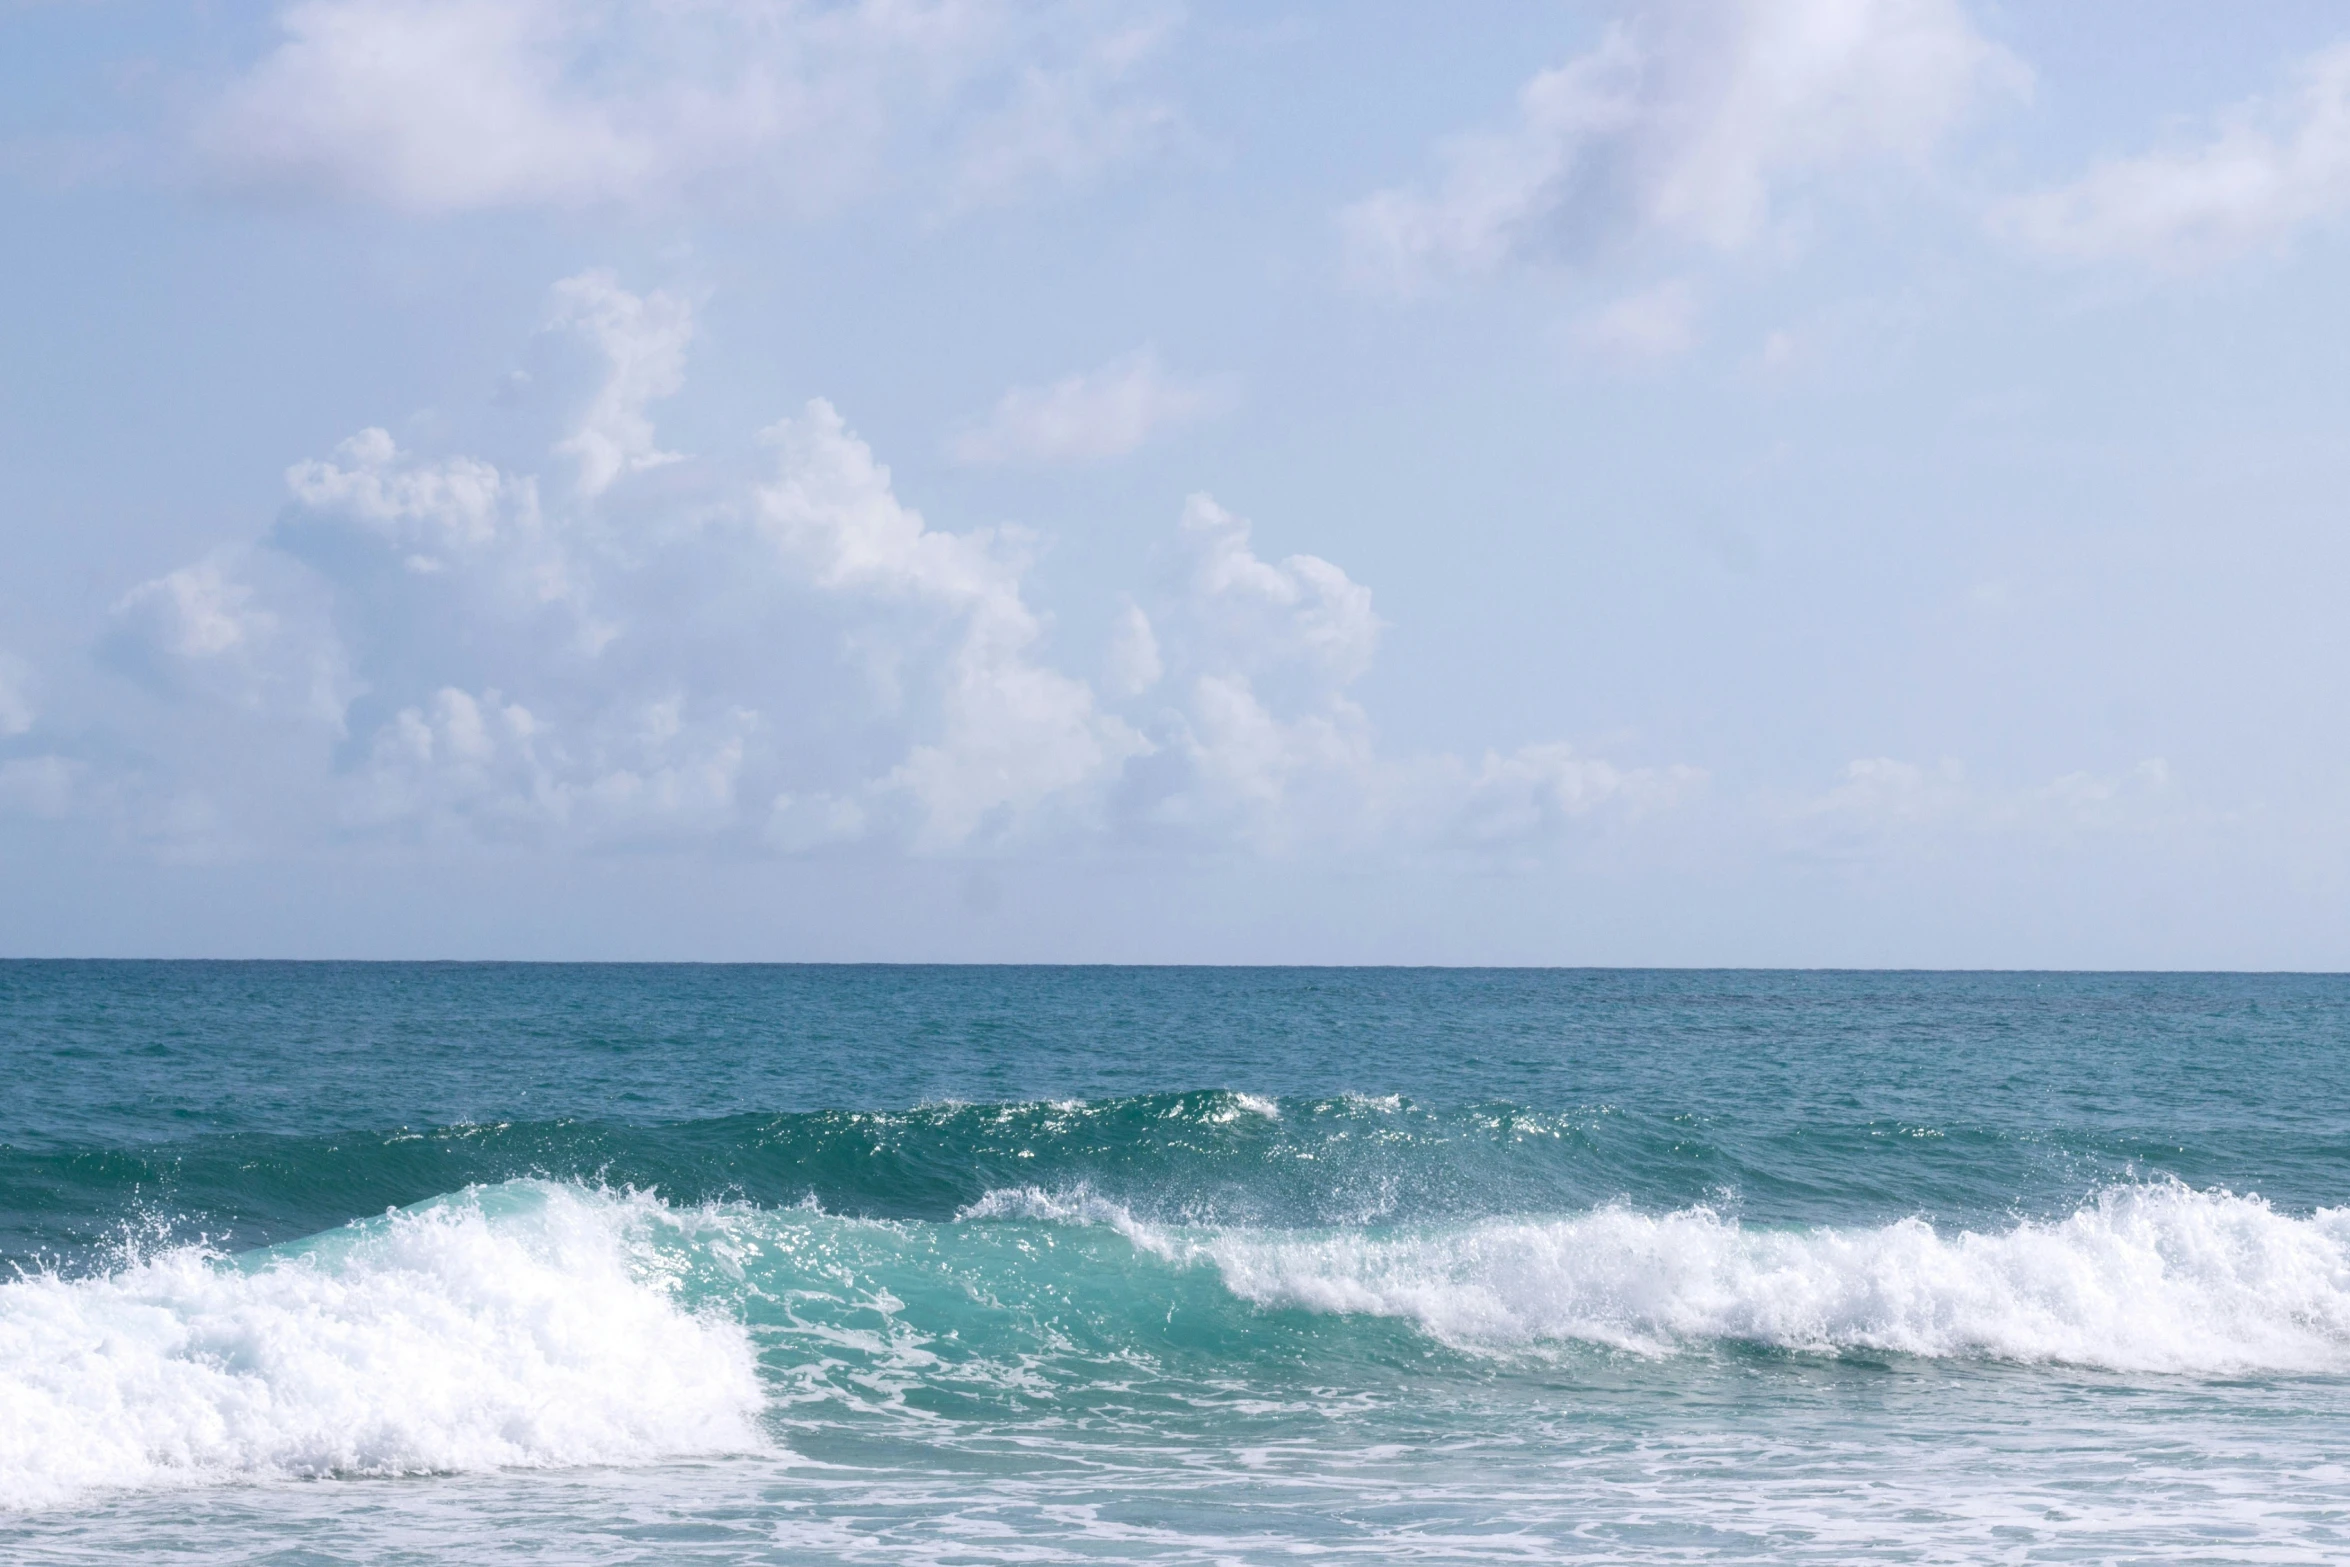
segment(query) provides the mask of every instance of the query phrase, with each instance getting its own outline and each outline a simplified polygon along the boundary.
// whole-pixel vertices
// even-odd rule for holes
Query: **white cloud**
[[[2176,817],[2183,806],[2174,793],[2170,767],[2161,758],[2148,758],[2118,776],[2075,771],[2040,785],[2017,788],[1985,787],[1970,780],[1961,764],[1948,758],[1930,766],[1887,757],[1851,761],[1841,781],[1797,811],[1797,821],[1836,839],[2027,833],[2048,836],[2146,830]]]
[[[1826,170],[1872,162],[1919,163],[1984,92],[2024,81],[2023,67],[1977,32],[1958,0],[1662,0],[1610,31],[1592,52],[1533,77],[1520,92],[1515,121],[1501,130],[1454,138],[1440,149],[1442,173],[1431,187],[1386,189],[1343,214],[1353,271],[1366,284],[1408,291],[1447,274],[1481,272],[1515,259],[1584,256],[1651,232],[1727,251],[1743,247],[1766,227],[1779,191]]]
[[[660,290],[641,297],[621,289],[611,273],[597,269],[558,283],[553,325],[578,331],[599,347],[610,369],[580,427],[557,448],[579,461],[579,489],[586,495],[599,494],[621,475],[681,460],[680,454],[658,450],[647,408],[654,401],[674,394],[683,385],[686,350],[694,331],[690,306]]]
[[[252,589],[231,577],[216,558],[184,567],[135,587],[116,603],[117,619],[138,628],[145,641],[164,654],[183,660],[217,659],[244,650],[266,639],[275,630],[275,618],[251,604]]]
[[[497,842],[551,852],[617,844],[726,846],[734,852],[995,853],[1119,842],[1207,852],[1516,852],[1597,811],[1659,805],[1687,782],[1541,745],[1481,759],[1384,755],[1351,686],[1372,666],[1383,628],[1368,589],[1326,558],[1259,555],[1250,525],[1202,494],[1185,503],[1160,591],[1122,601],[1098,685],[1055,661],[1050,620],[1031,600],[1031,539],[1016,530],[936,528],[900,496],[889,471],[832,405],[820,399],[766,431],[774,467],[746,485],[699,465],[689,516],[666,518],[596,482],[560,494],[474,456],[417,452],[372,428],[285,475],[294,504],[258,548],[224,551],[135,588],[118,609],[115,662],[169,695],[227,700],[229,719],[331,721],[277,726],[267,762],[241,771],[210,707],[184,764],[115,792],[155,844],[238,845],[305,830],[383,843]],[[556,451],[619,453],[613,476],[660,448],[645,400],[675,387],[686,322],[594,275],[558,288],[558,319],[583,321],[608,370],[582,428],[611,438],[592,448],[575,432]],[[26,774],[18,793],[49,799],[63,783]]]
[[[354,692],[343,651],[324,621],[324,606],[304,592],[295,572],[251,549],[225,549],[133,587],[115,603],[100,649],[101,661],[164,695],[194,696],[250,711],[280,712],[339,728],[343,711]]]
[[[404,708],[374,735],[368,765],[360,775],[349,815],[362,825],[459,815],[496,830],[531,831],[545,820],[561,821],[569,801],[537,754],[540,727],[526,707],[504,701],[495,690],[477,695],[444,687],[424,703]]]
[[[34,695],[33,672],[28,664],[11,654],[0,650],[0,737],[20,735],[30,730],[39,714]]]
[[[1569,746],[1555,743],[1526,746],[1506,755],[1488,751],[1472,772],[1451,757],[1439,760],[1425,789],[1445,813],[1444,839],[1475,848],[1540,841],[1567,823],[1611,806],[1638,812],[1673,807],[1700,791],[1708,781],[1703,770],[1681,764],[1658,769],[1622,769],[1604,760],[1579,756]]]
[[[1844,777],[1812,806],[1814,813],[1877,826],[1944,822],[1957,817],[1975,805],[1960,764],[1948,758],[1931,768],[1891,757],[1857,759],[1847,765]]]
[[[1207,656],[1232,669],[1299,666],[1333,688],[1344,686],[1368,670],[1385,624],[1372,611],[1370,591],[1328,560],[1296,553],[1275,564],[1254,552],[1251,525],[1200,493],[1187,500],[1179,527],[1192,565],[1190,607]]]
[[[964,208],[999,204],[1038,189],[1087,185],[1112,169],[1143,160],[1171,145],[1180,130],[1180,117],[1168,103],[1132,91],[1133,77],[1166,45],[1176,26],[1176,15],[1145,16],[1092,34],[1074,30],[1055,41],[1069,47],[1065,61],[1035,60],[1022,68],[1005,104],[971,124],[957,160],[949,205]]]
[[[1112,361],[1092,371],[1069,375],[1048,385],[1010,388],[987,417],[958,432],[949,442],[949,454],[962,463],[1046,465],[1105,461],[1130,454],[1157,434],[1213,413],[1226,401],[1225,390],[1215,383],[1171,377],[1147,348]]]
[[[1683,280],[1671,280],[1614,301],[1577,323],[1574,335],[1579,345],[1589,352],[1627,364],[1652,363],[1678,357],[1694,346],[1697,335],[1697,302],[1694,290]]]
[[[704,202],[808,207],[839,200],[874,182],[893,136],[962,145],[955,200],[969,205],[1044,183],[1086,178],[1151,150],[1164,112],[1134,98],[1131,76],[1168,27],[1126,5],[1054,0],[723,0],[685,4],[577,4],[567,0],[301,0],[278,13],[283,39],[202,116],[194,137],[200,158],[227,180],[253,188],[364,200],[427,214],[503,207]]]
[[[2126,260],[2179,271],[2204,268],[2283,243],[2299,231],[2350,211],[2350,45],[2338,45],[2300,63],[2292,90],[2277,99],[2255,100],[2226,112],[2208,138],[2195,145],[2102,162],[2073,184],[2009,201],[1995,215],[1995,225],[2016,241],[2052,257],[2075,261]]]
[[[286,484],[294,499],[312,511],[339,515],[404,551],[403,564],[423,574],[447,569],[450,557],[470,557],[516,535],[540,530],[536,480],[509,481],[493,464],[462,456],[437,463],[420,463],[401,451],[389,431],[372,426],[338,444],[334,460],[303,460],[287,469]]]
[[[589,609],[587,551],[543,512],[536,478],[506,474],[490,463],[464,455],[435,460],[402,450],[384,429],[368,429],[339,444],[334,459],[302,461],[288,469],[285,482],[299,509],[275,533],[273,542],[335,583],[345,601],[340,613],[405,642],[436,620],[445,634],[458,635],[462,624],[529,622],[536,637],[590,654],[613,634]]]
[[[1487,852],[1533,848],[1601,808],[1638,811],[1683,799],[1704,782],[1695,768],[1622,769],[1552,742],[1471,761],[1444,753],[1394,757],[1381,752],[1370,717],[1347,691],[1371,666],[1384,625],[1373,609],[1371,592],[1330,561],[1300,553],[1272,562],[1255,552],[1250,525],[1202,494],[1193,496],[1181,518],[1181,574],[1153,618],[1137,616],[1163,666],[1162,703],[1149,732],[1158,749],[1129,769],[1119,803],[1123,828],[1134,835],[1206,848],[1246,847],[1263,852]]]
[[[1120,614],[1106,657],[1106,681],[1111,692],[1118,697],[1136,697],[1157,684],[1164,672],[1164,664],[1150,619],[1138,604],[1128,603]]]
[[[952,640],[938,684],[939,731],[908,754],[881,785],[913,796],[923,810],[919,842],[934,848],[963,842],[989,823],[1006,824],[1054,797],[1103,780],[1145,745],[1122,720],[1096,711],[1091,688],[1033,660],[1042,627],[1021,596],[1021,562],[999,534],[934,531],[895,498],[888,472],[821,399],[768,433],[782,454],[778,476],[759,493],[759,523],[780,547],[812,568],[816,582],[829,589],[929,604],[952,619]]]

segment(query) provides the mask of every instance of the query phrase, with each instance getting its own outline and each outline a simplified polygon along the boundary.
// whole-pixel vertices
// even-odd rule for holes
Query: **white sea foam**
[[[648,1255],[648,1235],[670,1219],[657,1202],[541,1183],[518,1183],[441,1201],[238,1263],[189,1247],[151,1256],[100,1278],[28,1277],[0,1286],[0,1507],[43,1507],[101,1489],[274,1476],[384,1474],[642,1461],[664,1456],[757,1450],[760,1395],[750,1343],[739,1325],[685,1310]]]
[[[1400,1318],[1455,1346],[1496,1349],[1576,1341],[1659,1355],[1707,1342],[1738,1341],[1803,1351],[1872,1351],[2171,1372],[2350,1371],[2350,1209],[2323,1209],[2305,1219],[2278,1213],[2260,1199],[2160,1185],[2114,1188],[2063,1220],[1984,1232],[1940,1230],[1917,1218],[1869,1229],[1751,1229],[1702,1207],[1653,1216],[1617,1207],[1552,1219],[1507,1219],[1394,1231],[1203,1230],[1150,1224],[1094,1193],[993,1192],[965,1216],[1105,1224],[1172,1262],[1212,1264],[1233,1293],[1260,1306]]]

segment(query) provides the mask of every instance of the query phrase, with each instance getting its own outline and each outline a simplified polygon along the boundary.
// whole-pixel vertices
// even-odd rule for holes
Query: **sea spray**
[[[2350,1560],[2342,1205],[2350,1202],[2350,977],[804,968],[0,964],[0,1262],[0,1487],[0,1537],[5,1562],[333,1560],[1006,1561],[1879,1562]]]
[[[2286,1215],[2260,1199],[2166,1183],[2108,1188],[2070,1216],[1991,1229],[1940,1228],[1919,1217],[1868,1227],[1753,1228],[1705,1207],[1643,1213],[1618,1204],[1564,1215],[1316,1228],[1183,1224],[1139,1217],[1128,1203],[1088,1190],[998,1189],[946,1222],[831,1216],[815,1204],[670,1206],[653,1195],[521,1179],[477,1189],[238,1259],[177,1246],[88,1278],[31,1275],[0,1287],[0,1505],[47,1506],[97,1489],[271,1476],[366,1475],[619,1463],[769,1448],[761,1409],[834,1405],[837,1413],[1114,1402],[1134,1376],[1225,1383],[1317,1352],[1284,1315],[1392,1325],[1473,1356],[1586,1348],[1660,1358],[1734,1343],[1830,1357],[1851,1352],[2190,1374],[2324,1374],[2350,1369],[2350,1209]]]
[[[1750,1229],[1706,1207],[1650,1215],[1617,1205],[1571,1216],[1494,1218],[1448,1225],[1315,1230],[1205,1229],[1153,1223],[1095,1192],[997,1191],[964,1211],[970,1220],[1018,1219],[1105,1226],[1169,1262],[1211,1264],[1234,1295],[1261,1307],[1404,1319],[1450,1346],[1486,1349],[1578,1342],[1655,1355],[1725,1340],[1820,1354],[1855,1350],[2168,1372],[2328,1372],[2350,1368],[2350,1209],[2323,1209],[2304,1219],[2281,1214],[2261,1199],[2164,1183],[2103,1189],[2082,1209],[2056,1222],[2019,1221],[2001,1231],[1941,1230],[1917,1217],[1871,1228]]]
[[[46,1506],[96,1489],[276,1475],[371,1475],[626,1462],[761,1448],[759,1387],[747,1338],[738,1322],[685,1309],[649,1255],[654,1232],[677,1223],[656,1201],[550,1183],[522,1182],[453,1197],[269,1252],[231,1260],[190,1245],[166,1250],[99,1277],[26,1276],[0,1287],[0,1506]]]

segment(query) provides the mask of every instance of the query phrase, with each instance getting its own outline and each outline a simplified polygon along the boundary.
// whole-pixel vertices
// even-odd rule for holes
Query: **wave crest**
[[[1495,1349],[1578,1342],[1655,1355],[1725,1340],[1805,1352],[1871,1352],[2074,1364],[2119,1370],[2206,1373],[2350,1370],[2350,1208],[2291,1218],[2257,1198],[2159,1185],[2110,1188],[2060,1222],[2022,1222],[2002,1232],[1943,1232],[1917,1217],[1869,1229],[1752,1230],[1705,1207],[1655,1215],[1614,1207],[1566,1217],[1385,1230],[1199,1230],[1150,1223],[1092,1192],[998,1191],[965,1211],[965,1216],[1111,1225],[1139,1247],[1176,1262],[1212,1265],[1232,1294],[1261,1307],[1403,1319],[1456,1348]]]
[[[649,1255],[651,1230],[677,1221],[656,1201],[534,1181],[472,1191],[234,1262],[194,1247],[171,1249],[97,1278],[24,1277],[0,1287],[0,1506],[48,1506],[96,1489],[281,1475],[384,1474],[639,1461],[668,1456],[758,1449],[761,1396],[748,1337],[738,1324],[682,1310]]]

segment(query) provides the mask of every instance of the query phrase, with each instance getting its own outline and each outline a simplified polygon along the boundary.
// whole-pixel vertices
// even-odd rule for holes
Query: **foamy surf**
[[[632,1463],[767,1448],[752,1331],[772,1336],[780,1404],[856,1422],[905,1398],[1090,1397],[1103,1367],[1176,1366],[1210,1332],[1226,1366],[1255,1365],[1253,1345],[1285,1342],[1267,1310],[1398,1321],[1461,1351],[1546,1354],[1577,1343],[1660,1358],[1730,1343],[1828,1355],[1862,1352],[2202,1374],[2350,1371],[2350,1209],[2286,1215],[2259,1199],[2169,1185],[2113,1187],[2064,1219],[1971,1231],[1911,1219],[1871,1228],[1761,1229],[1703,1207],[1648,1214],[1625,1207],[1414,1226],[1293,1228],[1167,1224],[1095,1191],[996,1190],[947,1223],[831,1217],[816,1207],[672,1209],[653,1197],[536,1180],[480,1188],[242,1259],[181,1247],[88,1278],[31,1276],[0,1287],[0,1506],[42,1508],[102,1490],[297,1476],[356,1476]],[[1167,1337],[1170,1272],[1192,1276],[1183,1338]],[[1093,1232],[1076,1247],[996,1227],[1040,1222]]]
[[[28,1276],[0,1286],[0,1507],[53,1506],[96,1490],[283,1476],[375,1475],[617,1463],[760,1449],[760,1391],[749,1340],[738,1323],[685,1310],[650,1253],[652,1232],[677,1221],[652,1200],[539,1182],[518,1182],[437,1201],[295,1245],[231,1260],[192,1246],[159,1252],[100,1277]]]
[[[1233,1295],[1261,1307],[1403,1319],[1451,1346],[1485,1351],[1579,1342],[1657,1356],[1724,1341],[1823,1354],[1860,1351],[2178,1373],[2335,1372],[2350,1369],[2350,1209],[2323,1209],[2304,1219],[2280,1213],[2259,1198],[2154,1185],[2110,1188],[2060,1222],[2021,1222],[2000,1231],[1944,1231],[1917,1217],[1866,1229],[1757,1230],[1703,1207],[1650,1215],[1618,1207],[1558,1218],[1498,1218],[1452,1226],[1381,1230],[1206,1230],[1152,1223],[1092,1192],[997,1191],[965,1211],[966,1219],[1025,1219],[1104,1225],[1170,1262],[1212,1265]]]

